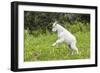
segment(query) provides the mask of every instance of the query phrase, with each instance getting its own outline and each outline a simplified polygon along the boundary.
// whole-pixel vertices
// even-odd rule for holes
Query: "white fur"
[[[54,43],[53,42],[52,46],[55,46],[59,44],[60,43],[64,42],[68,44],[71,49],[76,51],[78,55],[78,48],[76,46],[76,40],[75,36],[71,34],[68,30],[63,27],[56,22],[55,21],[52,27],[52,31],[54,32],[57,32],[58,36],[58,40]],[[72,53],[73,53],[73,52],[72,51]]]

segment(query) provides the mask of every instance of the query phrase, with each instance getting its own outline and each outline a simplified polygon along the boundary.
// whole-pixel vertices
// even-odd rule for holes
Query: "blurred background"
[[[71,32],[74,33],[79,31],[84,32],[90,31],[90,14],[83,14],[69,13],[63,13],[49,12],[38,12],[28,11],[24,11],[24,26],[25,30],[29,32],[31,34],[35,34],[35,35],[40,33],[44,33],[51,32],[52,26],[52,24],[56,21],[61,25],[63,26]]]

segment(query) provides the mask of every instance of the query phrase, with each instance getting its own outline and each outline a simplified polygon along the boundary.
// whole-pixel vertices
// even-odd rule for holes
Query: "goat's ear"
[[[57,22],[57,21],[54,22],[56,26]]]
[[[58,24],[55,22],[54,25],[55,26]]]
[[[57,21],[55,21],[55,24],[57,24]]]
[[[53,24],[53,26],[56,26],[57,25],[57,21],[56,20]]]

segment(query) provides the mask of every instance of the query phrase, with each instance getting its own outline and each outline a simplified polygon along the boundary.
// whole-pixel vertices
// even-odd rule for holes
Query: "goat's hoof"
[[[56,46],[54,45],[56,44],[52,44],[52,47]]]
[[[54,47],[54,45],[50,45],[53,47]]]

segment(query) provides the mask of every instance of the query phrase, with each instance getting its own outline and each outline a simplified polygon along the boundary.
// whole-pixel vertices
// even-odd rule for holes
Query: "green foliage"
[[[78,31],[85,32],[89,32],[90,31],[90,27],[89,23],[85,24],[82,23],[82,22],[78,22],[71,25],[72,24],[66,24],[63,26],[71,32],[74,33],[80,32]]]
[[[51,32],[53,22],[55,21],[59,21],[57,22],[60,23],[62,26],[69,27],[68,29],[69,29],[73,32],[81,31],[88,30],[90,26],[90,15],[88,14],[83,14],[69,13],[63,13],[49,12],[37,12],[29,11],[25,11],[24,14],[24,27],[26,31],[28,29],[31,34],[35,34],[36,33],[36,36],[38,31],[44,33],[48,32],[47,31]],[[88,27],[87,25],[88,23]],[[35,32],[33,32],[34,30]],[[70,25],[67,25],[68,24]],[[74,30],[71,30],[72,29]]]
[[[71,51],[68,47],[68,46],[64,44],[65,43],[60,44],[58,48],[57,47],[53,47],[51,46],[56,40],[57,36],[56,34],[47,32],[46,34],[39,34],[38,36],[34,36],[26,32],[25,32],[24,51],[24,61],[43,61],[58,60],[63,60],[78,59],[85,59],[90,58],[90,37],[89,32],[83,33],[85,32],[78,32],[74,34],[76,36],[77,40],[77,45],[79,49],[79,55],[73,55],[69,54],[71,53]]]

